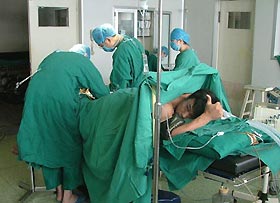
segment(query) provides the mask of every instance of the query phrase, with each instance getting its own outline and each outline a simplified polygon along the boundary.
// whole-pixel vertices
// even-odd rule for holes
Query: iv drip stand
[[[157,78],[156,98],[155,109],[155,119],[154,139],[153,142],[154,151],[153,158],[154,156],[153,177],[153,203],[158,203],[158,194],[159,164],[159,153],[160,133],[160,127],[161,107],[160,98],[160,94],[161,74],[160,76],[161,70],[161,52],[162,28],[162,0],[159,0],[158,13],[158,57]]]

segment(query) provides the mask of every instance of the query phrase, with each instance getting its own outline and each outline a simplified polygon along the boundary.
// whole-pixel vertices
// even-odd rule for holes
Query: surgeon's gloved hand
[[[93,100],[96,98],[91,94],[91,93],[89,89],[85,88],[80,88],[80,90],[79,94],[84,94],[85,95],[89,98]]]
[[[178,127],[184,124],[184,119],[177,114],[174,114],[171,118],[166,120],[167,121],[162,122],[160,128],[160,134],[162,139],[167,140],[169,139],[169,135],[171,135],[172,130],[173,130]]]

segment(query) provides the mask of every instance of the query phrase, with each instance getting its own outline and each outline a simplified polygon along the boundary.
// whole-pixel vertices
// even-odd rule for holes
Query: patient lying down
[[[191,94],[184,94],[172,101],[163,105],[162,107],[161,122],[161,135],[163,139],[169,139],[169,131],[172,137],[185,132],[194,130],[205,125],[211,121],[221,118],[223,115],[223,109],[220,103],[218,98],[210,91],[205,89],[201,89]],[[184,119],[188,119],[186,118],[193,119],[190,123],[184,123]],[[167,129],[166,131],[163,129]]]
[[[223,108],[219,100],[214,93],[209,90],[205,89],[201,89],[191,94],[185,94],[168,103],[167,103],[162,106],[161,125],[161,137],[164,139],[169,139],[169,136],[174,136],[190,131],[194,130],[203,126],[210,122],[210,121],[219,119],[225,117],[226,113],[227,114],[232,117],[233,115],[223,110]],[[247,134],[251,140],[251,144],[258,144],[255,136],[252,132]],[[185,123],[184,119],[188,119],[186,118],[193,119],[189,122]]]

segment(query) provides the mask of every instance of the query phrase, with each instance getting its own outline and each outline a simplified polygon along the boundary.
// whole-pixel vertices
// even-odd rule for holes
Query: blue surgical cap
[[[163,46],[162,45],[161,50],[166,56],[168,56],[169,52],[167,47]]]
[[[171,35],[171,40],[180,40],[180,39],[184,41],[185,43],[190,44],[190,37],[188,33],[186,33],[183,29],[179,28],[176,28],[172,30]]]
[[[69,51],[71,52],[75,52],[83,55],[90,59],[91,54],[90,49],[90,47],[86,45],[82,44],[77,44],[73,46]]]
[[[116,32],[111,24],[104,24],[102,25],[97,27],[93,30],[91,34],[93,39],[94,39],[94,40],[98,45],[104,43],[104,42],[107,37],[111,37],[116,35]]]

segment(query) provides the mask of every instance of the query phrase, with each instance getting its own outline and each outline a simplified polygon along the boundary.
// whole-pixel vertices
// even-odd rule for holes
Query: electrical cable
[[[262,135],[260,134],[254,130],[251,130],[254,132],[255,136],[261,140],[261,142],[264,142],[263,138],[262,140]]]
[[[249,180],[244,180],[240,178],[236,178],[236,180],[240,182],[240,184],[234,184],[234,187],[237,187],[244,186],[248,192],[252,197],[258,197],[258,195],[254,195],[252,191],[248,186],[247,183],[252,182],[254,180],[259,179],[259,183],[258,186],[257,191],[262,191],[262,189],[261,189],[263,185],[262,186],[261,178],[268,174],[269,173],[271,172],[269,171],[265,173],[262,173],[262,166],[260,157],[256,148],[253,146],[254,151],[256,154],[257,159],[258,157],[259,165],[259,175],[256,177],[252,178],[248,181]]]
[[[30,75],[21,81],[16,83],[16,85],[15,89],[17,89],[24,83],[29,79],[33,77],[37,72],[41,70],[42,69],[37,69],[34,73]]]
[[[255,196],[251,190],[248,186],[248,185],[243,183],[243,180],[240,180],[239,178],[237,178],[237,181],[241,182],[241,185],[243,185],[246,188],[249,193],[252,196]],[[239,187],[239,186],[236,186],[236,187]],[[235,186],[235,185],[234,186]]]
[[[260,172],[258,177],[252,178],[249,181],[240,179],[241,178],[237,178],[235,179],[241,183],[239,184],[235,184],[234,187],[238,187],[242,185],[246,188],[250,195],[255,196],[247,184],[248,183],[256,179],[264,176],[271,172],[263,173],[262,175],[262,166],[260,157],[256,148],[253,145],[253,148],[257,156],[259,163],[259,170]],[[219,136],[224,135],[224,132],[218,132],[213,136],[203,145],[199,147],[190,147],[184,146],[186,147],[180,146],[178,146],[178,145],[174,143],[170,130],[167,113],[166,112],[167,125],[167,129],[169,138],[171,142],[176,148],[185,149],[189,149],[193,150],[197,149],[201,149],[209,144],[215,137]],[[263,142],[265,141],[262,139],[262,135],[255,131],[253,131],[253,132],[257,138]],[[274,188],[277,194],[279,194],[279,189],[278,185],[276,184],[275,188]],[[260,181],[259,188],[261,188],[262,182],[261,184],[261,179]],[[206,199],[202,199],[200,200],[193,200],[196,201],[203,201]],[[272,179],[275,181],[280,180],[277,178]],[[280,199],[280,195],[278,197],[278,199]],[[182,193],[184,193],[183,191]]]
[[[209,144],[215,137],[219,136],[224,135],[224,132],[218,132],[212,137],[203,145],[199,147],[185,147],[176,145],[173,140],[171,134],[168,119],[167,115],[166,114],[167,120],[167,129],[169,137],[169,138],[171,142],[176,148],[185,149],[190,149],[192,150],[201,149]],[[242,185],[246,188],[250,195],[254,196],[254,195],[251,190],[248,186],[247,183],[252,181],[260,177],[267,175],[267,173],[263,174],[262,175],[261,168],[261,161],[257,151],[255,147],[252,148],[255,149],[255,152],[257,155],[259,162],[260,175],[258,177],[250,179],[250,181],[245,181],[239,178],[237,178],[237,182],[238,181],[242,184],[233,185],[236,187],[238,187]],[[256,137],[260,139],[263,143],[262,135],[254,131],[253,132],[255,133]],[[276,186],[277,193],[279,194],[279,187],[277,188]],[[200,200],[194,200],[197,201],[205,201],[202,199]],[[259,186],[260,188],[261,184],[261,182]]]
[[[172,138],[169,125],[168,118],[167,114],[166,113],[167,123],[167,130],[169,137],[169,138],[171,142],[176,148],[183,149],[196,150],[201,149],[207,146],[215,137],[224,135],[224,132],[218,132],[207,141],[206,143],[199,147],[192,147],[184,146],[180,146],[176,144],[175,143]]]

